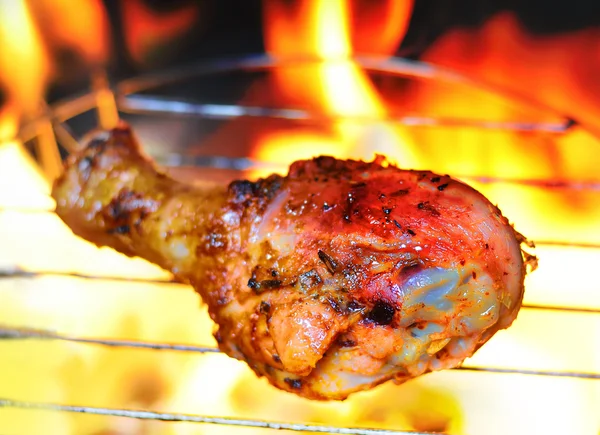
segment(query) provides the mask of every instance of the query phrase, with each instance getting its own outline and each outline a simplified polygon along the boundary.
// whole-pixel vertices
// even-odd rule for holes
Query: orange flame
[[[276,1],[265,1],[265,22],[270,23],[265,29],[265,40],[267,49],[271,54],[282,57],[304,57],[321,58],[322,62],[274,71],[277,91],[291,106],[298,105],[309,108],[312,112],[343,118],[350,117],[385,118],[386,111],[364,71],[348,58],[354,53],[351,41],[351,8],[349,2],[342,0],[321,0],[310,2],[287,3]],[[355,124],[341,120],[334,124],[335,130],[332,135],[316,134],[311,130],[281,133],[273,132],[264,136],[253,153],[256,158],[268,161],[290,161],[311,157],[317,154],[332,154],[349,157],[366,136],[376,136],[381,148],[389,148],[389,144],[403,141],[398,132],[381,123],[373,128],[356,128]],[[384,27],[389,30],[369,39],[373,44],[372,48],[388,51],[397,46],[404,34],[413,2],[401,2],[402,8],[383,1],[381,10],[391,11]],[[365,151],[368,157],[374,150]]]
[[[377,2],[366,0],[350,1],[350,9],[351,45],[354,53],[363,54],[394,55],[408,28],[413,8],[413,0],[384,0]]]
[[[107,60],[109,53],[109,30],[108,17],[101,0],[80,0],[75,2],[70,0],[37,0],[29,2],[32,14],[36,19],[37,26],[52,51],[56,52],[65,48],[72,48],[86,64],[93,66],[100,66]]]
[[[531,34],[524,28],[513,13],[507,12],[496,15],[480,28],[473,30],[455,30],[443,36],[427,53],[425,59],[457,70],[483,81],[491,83],[537,100],[565,115],[573,118],[600,132],[600,83],[598,76],[600,69],[600,28],[593,27],[568,33],[543,36]]]
[[[191,4],[174,11],[167,13],[155,12],[144,4],[143,0],[128,0],[121,2],[122,13],[125,26],[125,39],[129,54],[136,63],[142,64],[148,61],[148,50],[173,44],[174,39],[181,37],[199,18],[199,5]]]
[[[17,112],[17,117],[23,114],[33,116],[39,112],[43,99],[45,87],[53,77],[56,67],[53,55],[65,48],[70,48],[80,55],[84,62],[94,67],[102,66],[108,56],[108,20],[100,0],[85,0],[74,2],[67,0],[42,0],[36,1],[16,0],[0,3],[0,40],[4,42],[0,54],[0,84],[6,89],[12,112]]]

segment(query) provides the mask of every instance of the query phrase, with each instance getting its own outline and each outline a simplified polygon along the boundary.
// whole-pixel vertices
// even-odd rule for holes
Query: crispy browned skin
[[[124,125],[91,141],[83,151],[70,157],[53,190],[59,216],[80,236],[100,245],[110,246],[128,255],[144,257],[170,271],[199,292],[218,328],[215,335],[221,349],[232,357],[245,360],[256,373],[267,377],[273,385],[309,398],[338,399],[393,378],[401,382],[429,371],[457,366],[500,329],[509,326],[516,316],[523,296],[524,264],[520,246],[522,240],[497,209],[473,189],[446,176],[420,171],[406,171],[387,165],[381,157],[370,163],[322,157],[292,164],[287,177],[274,175],[256,182],[236,181],[225,187],[198,188],[178,183],[159,172],[141,153],[128,128]]]

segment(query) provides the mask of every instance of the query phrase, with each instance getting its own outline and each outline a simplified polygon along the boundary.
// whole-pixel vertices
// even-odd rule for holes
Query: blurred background
[[[37,402],[143,409],[245,418],[465,434],[600,434],[600,285],[595,274],[600,258],[600,3],[596,1],[436,0],[170,0],[0,0],[0,327],[0,339],[23,327],[57,331],[68,336],[215,345],[210,319],[194,291],[172,281],[169,273],[148,263],[93,246],[77,237],[54,215],[50,187],[64,157],[91,128],[113,126],[118,117],[131,123],[147,151],[176,176],[191,181],[204,177],[213,182],[264,175],[264,168],[250,162],[270,162],[268,169],[284,170],[291,161],[325,153],[340,157],[369,158],[378,151],[405,167],[429,169],[456,176],[474,185],[503,210],[517,229],[536,242],[540,268],[528,277],[525,305],[513,327],[498,333],[466,366],[583,374],[580,378],[453,371],[432,374],[401,386],[387,384],[339,403],[314,403],[273,389],[241,363],[219,354],[204,355],[85,345],[68,340],[0,340],[0,398]],[[104,435],[233,433],[231,428],[6,408],[0,408],[0,433],[11,435],[46,433]],[[234,59],[233,68],[202,76],[193,75],[173,86],[140,85],[138,78],[169,71],[167,76],[226,59]],[[312,59],[307,63],[235,69],[235,63],[255,54],[268,54],[274,59]],[[164,104],[165,99],[204,110],[190,117],[149,111],[148,102]],[[283,116],[240,113],[239,107],[285,109]],[[123,98],[115,99],[110,88],[127,81]],[[313,119],[296,118],[298,113],[315,114]],[[269,431],[241,429],[247,435]],[[355,58],[372,59],[368,66]]]
[[[242,2],[207,0],[148,0],[20,1],[2,0],[0,12],[4,18],[0,26],[0,100],[23,98],[19,92],[34,92],[36,87],[42,87],[46,101],[51,102],[89,87],[90,73],[99,67],[105,69],[113,82],[150,71],[183,66],[209,59],[278,51],[277,43],[269,39],[269,26],[276,27],[275,21],[292,20],[298,35],[306,34],[312,22],[303,13],[303,2],[279,0],[250,0]],[[380,1],[354,0],[348,3],[348,24],[351,51],[356,54],[380,54],[427,60],[458,69],[480,78],[525,92],[530,92],[566,115],[576,111],[580,118],[593,123],[598,118],[597,101],[600,94],[598,81],[600,5],[592,0],[559,1],[463,0]],[[574,94],[585,101],[585,108],[569,104]],[[26,81],[28,90],[18,91],[14,80]],[[304,51],[299,47],[287,47],[288,54]],[[562,97],[557,95],[556,86],[561,88]]]

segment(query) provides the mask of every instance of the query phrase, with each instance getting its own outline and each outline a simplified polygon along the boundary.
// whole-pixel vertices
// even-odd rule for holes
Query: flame
[[[600,125],[600,86],[596,76],[600,66],[600,57],[597,52],[600,45],[600,29],[593,27],[568,33],[542,36],[529,33],[512,12],[498,13],[480,28],[473,30],[455,30],[441,37],[428,52],[425,59],[441,65],[445,65],[470,76],[535,99],[559,112],[575,119],[598,132]]]
[[[109,33],[108,16],[101,0],[81,0],[77,1],[67,0],[30,0],[28,4],[36,21],[37,27],[44,36],[51,50],[58,51],[67,48],[73,49],[80,58],[87,64],[93,66],[100,66],[107,60],[109,53]]]
[[[129,0],[121,2],[123,20],[126,24],[125,29],[125,40],[129,54],[136,63],[143,64],[148,62],[149,50],[173,44],[174,40],[184,35],[199,18],[199,4],[190,4],[168,13],[154,11],[144,4],[143,0]]]
[[[265,22],[270,23],[265,29],[265,39],[267,51],[276,56],[286,58],[306,57],[320,59],[317,63],[274,71],[277,90],[292,106],[299,98],[303,106],[316,113],[341,119],[333,124],[333,130],[329,136],[309,130],[290,132],[271,132],[264,135],[254,151],[254,157],[267,161],[275,161],[285,152],[287,162],[312,157],[316,154],[334,154],[340,157],[356,157],[357,152],[369,158],[375,151],[386,152],[391,157],[409,161],[413,159],[409,147],[397,148],[396,144],[407,141],[402,132],[394,129],[382,122],[360,125],[351,118],[384,119],[387,113],[366,73],[349,58],[354,52],[351,41],[351,4],[343,0],[321,0],[310,2],[287,3],[265,1]],[[412,2],[398,2],[394,7],[388,2],[381,2],[379,11],[390,11],[379,39],[375,37],[369,38],[373,49],[381,49],[387,54],[397,46],[404,34],[412,7]],[[361,145],[369,141],[377,145],[361,150]]]
[[[0,2],[0,41],[2,41],[2,50],[0,50],[0,82],[8,93],[8,99],[18,101],[20,107],[16,108],[21,112],[33,113],[38,111],[40,98],[43,94],[47,78],[51,70],[51,66],[42,41],[42,36],[36,27],[29,9],[28,3],[23,0],[17,0],[10,2]]]
[[[384,0],[376,3],[368,1],[351,1],[349,5],[350,10],[351,46],[355,53],[362,53],[394,55],[408,28],[413,8],[413,0]]]
[[[57,53],[67,48],[73,49],[85,62],[95,67],[101,66],[108,58],[108,20],[100,0],[85,0],[74,2],[67,0],[42,0],[36,1],[17,0],[0,3],[0,41],[3,41],[0,53],[0,83],[8,93],[8,99],[16,101],[17,112],[31,116],[39,113],[45,88],[57,69],[57,65],[53,60]]]

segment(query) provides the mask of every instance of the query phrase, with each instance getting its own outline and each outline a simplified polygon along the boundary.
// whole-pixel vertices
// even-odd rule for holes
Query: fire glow
[[[24,400],[162,410],[186,413],[400,429],[439,430],[454,434],[555,433],[596,434],[599,428],[600,386],[593,381],[457,372],[435,373],[401,386],[385,385],[341,403],[314,403],[274,390],[240,363],[222,355],[204,356],[92,347],[75,344],[17,341],[0,345],[0,396]],[[391,55],[404,36],[412,7],[411,2],[383,1],[368,11],[373,16],[385,16],[385,21],[361,27],[353,17],[366,2],[325,0],[300,3],[265,1],[265,38],[268,50],[276,56],[306,56],[322,58],[324,62],[276,73],[277,90],[292,104],[299,102],[334,118],[327,132],[316,129],[271,131],[256,139],[253,158],[286,163],[318,154],[332,154],[340,157],[371,158],[374,152],[384,153],[404,167],[425,168],[471,178],[482,176],[552,181],[558,179],[584,183],[597,182],[600,142],[580,127],[563,136],[487,131],[467,127],[411,129],[384,120],[397,109],[393,94],[383,98],[365,72],[350,57],[366,47],[381,55]],[[48,181],[15,136],[19,118],[33,115],[42,103],[43,89],[54,73],[49,54],[53,43],[75,44],[86,61],[100,66],[108,54],[104,17],[99,1],[79,1],[82,13],[91,11],[92,32],[82,42],[56,36],[46,41],[39,11],[23,0],[12,2],[11,14],[0,13],[0,36],[20,34],[9,39],[8,49],[0,52],[0,79],[9,91],[7,103],[0,110],[0,268],[68,272],[104,276],[168,280],[169,274],[139,259],[130,259],[75,238],[54,214],[31,211],[52,208]],[[194,292],[182,285],[91,280],[47,275],[42,277],[0,279],[0,323],[65,331],[74,335],[207,344],[213,345],[210,321]],[[600,368],[600,326],[597,315],[524,310],[510,330],[497,335],[467,364],[501,367],[598,372]],[[517,183],[473,183],[510,217],[518,229],[533,239],[600,244],[600,195],[596,191],[541,188]],[[532,304],[600,307],[600,289],[593,273],[600,259],[597,248],[539,247],[540,267],[527,281],[526,301]],[[0,430],[39,434],[51,428],[54,433],[231,433],[231,429],[64,414],[1,409]],[[515,104],[488,106],[478,93],[470,100],[467,93],[441,86],[409,88],[411,108],[432,115],[484,119],[515,119],[525,116],[547,116]],[[429,59],[448,65],[460,44],[451,40],[429,52]],[[493,62],[492,55],[481,69],[494,78],[507,65]],[[71,2],[56,2],[56,14],[78,15]],[[154,29],[170,27],[147,14]],[[24,75],[18,65],[37,65]],[[131,35],[129,45],[140,48],[139,40]],[[244,429],[245,434],[265,431]],[[497,33],[503,29],[491,23]]]

